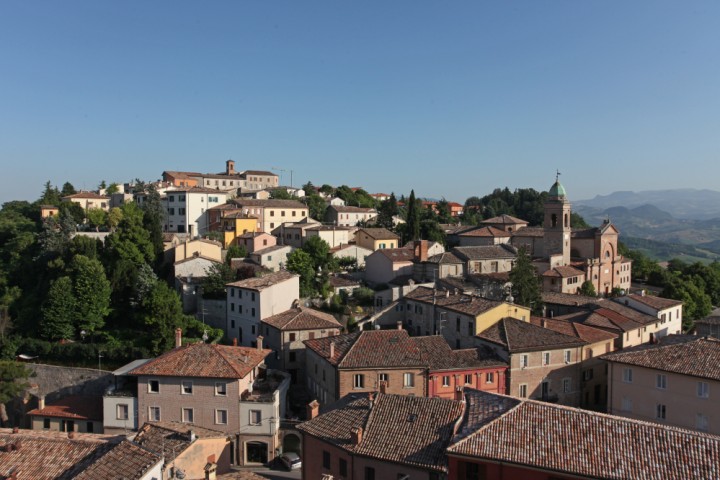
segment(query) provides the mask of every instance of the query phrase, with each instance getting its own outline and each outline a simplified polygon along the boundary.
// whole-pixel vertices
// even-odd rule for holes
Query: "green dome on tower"
[[[565,189],[560,183],[557,179],[556,181],[550,189],[548,193],[549,197],[566,197],[567,195]]]

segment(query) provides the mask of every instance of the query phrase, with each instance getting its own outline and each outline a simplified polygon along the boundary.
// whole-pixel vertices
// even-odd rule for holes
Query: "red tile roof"
[[[185,450],[191,445],[190,432],[194,433],[197,438],[223,438],[228,436],[225,433],[201,427],[197,425],[175,422],[147,422],[138,429],[138,432],[134,439],[134,442],[146,449],[163,456],[166,463],[170,463]]]
[[[532,316],[530,320],[532,324],[546,328],[567,335],[576,337],[588,343],[595,343],[613,340],[619,335],[614,333],[577,322],[570,321],[562,318],[554,318],[536,317]]]
[[[366,457],[439,472],[447,472],[447,460],[445,449],[451,440],[455,423],[461,417],[463,409],[461,402],[436,398],[414,397],[399,395],[387,395],[378,393],[372,403],[366,395],[346,399],[343,406],[315,418],[298,426],[299,430],[352,453]],[[363,428],[362,439],[358,445],[352,444],[352,428]]]
[[[650,295],[645,295],[629,294],[628,297],[638,302],[657,310],[661,310],[675,306],[681,305],[684,303],[682,301],[671,299]],[[617,302],[622,302],[622,298],[618,298],[614,300]]]
[[[456,247],[451,251],[458,257],[467,260],[502,259],[512,259],[516,257],[517,251],[513,246],[505,244],[498,245],[478,246]]]
[[[412,337],[412,339],[420,349],[421,355],[430,371],[451,370],[497,367],[507,367],[508,363],[493,353],[492,349],[486,348],[478,348],[455,350],[451,349],[446,340],[441,336],[423,336],[419,337]]]
[[[333,315],[313,309],[301,307],[297,307],[266,318],[260,321],[282,331],[295,330],[328,329],[338,329],[343,326],[337,321]]]
[[[584,272],[570,266],[560,266],[547,270],[542,275],[546,277],[552,277],[567,278],[580,276],[584,275]]]
[[[407,301],[421,302],[427,305],[434,305],[438,308],[470,315],[476,316],[486,312],[504,304],[503,302],[495,301],[486,299],[473,295],[467,295],[460,293],[456,294],[447,290],[436,290],[426,287],[419,287],[414,290],[406,294],[404,298]]]
[[[491,226],[487,226],[457,234],[461,237],[510,237],[511,234],[503,230],[501,230]]]
[[[176,348],[130,371],[128,375],[187,377],[226,378],[243,378],[264,361],[264,359],[273,351],[266,349],[260,350],[256,348],[235,346],[224,346],[200,342],[193,344]]]
[[[46,404],[45,408],[31,410],[26,414],[33,416],[51,417],[84,420],[92,420],[103,421],[103,402],[102,397],[96,396],[68,396],[50,404]]]
[[[97,193],[93,192],[79,192],[74,194],[63,196],[62,199],[88,199],[105,200],[109,200],[110,197],[101,195]]]
[[[399,236],[390,231],[385,228],[360,228],[358,231],[366,234],[370,237],[376,240],[385,239],[395,239],[399,240],[400,238]]]
[[[248,289],[260,291],[295,277],[299,278],[299,275],[283,270],[258,277],[254,277],[226,284],[228,285],[226,286]]]
[[[501,214],[503,215],[498,216],[485,220],[484,220],[479,223],[488,224],[506,224],[513,225],[522,224],[526,224],[529,222],[506,214]]]
[[[565,348],[581,346],[587,343],[577,337],[568,335],[549,329],[511,318],[505,318],[476,335],[481,339],[505,347],[510,353],[536,351]]]
[[[18,480],[34,480],[69,479],[75,478],[83,469],[110,450],[115,445],[108,440],[117,440],[117,438],[104,435],[82,434],[76,434],[75,439],[69,439],[67,433],[61,432],[22,430],[15,434],[11,433],[11,429],[0,429],[0,447],[20,443],[20,449],[7,452],[5,448],[0,448],[0,478],[7,478],[15,468],[19,471]]]
[[[712,338],[698,337],[694,339],[683,338],[679,343],[673,343],[669,335],[670,342],[664,343],[638,346],[607,354],[601,357],[607,361],[637,366],[720,381],[720,340]]]
[[[90,465],[81,473],[73,478],[77,480],[113,479],[120,478],[130,480],[138,480],[144,478],[145,474],[163,460],[161,456],[147,450],[127,440],[122,442]]]
[[[383,249],[377,250],[371,255],[381,255],[392,261],[393,263],[398,262],[412,262],[414,259],[414,252],[407,248],[395,248],[391,249]]]
[[[464,429],[447,451],[451,455],[459,455],[492,462],[507,462],[534,470],[542,470],[561,475],[566,474],[584,478],[656,480],[679,479],[720,478],[720,437],[677,428],[531,400],[523,401],[489,393],[466,389],[467,402],[487,403],[486,416],[482,425],[474,429]],[[508,399],[503,405],[498,398]]]

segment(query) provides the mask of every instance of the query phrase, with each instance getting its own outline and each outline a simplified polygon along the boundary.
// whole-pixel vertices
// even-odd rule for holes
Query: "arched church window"
[[[570,215],[566,214],[564,216],[564,225],[566,228],[569,227],[569,216]]]
[[[552,214],[551,217],[551,227],[556,227],[557,225],[557,216],[556,214]]]

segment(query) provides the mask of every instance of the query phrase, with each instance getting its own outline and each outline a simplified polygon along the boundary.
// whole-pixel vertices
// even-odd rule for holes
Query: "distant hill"
[[[572,202],[575,208],[582,206],[603,210],[613,207],[622,206],[630,209],[645,205],[652,205],[663,211],[667,212],[677,219],[689,219],[702,220],[720,218],[720,192],[706,189],[675,189],[671,190],[656,190],[635,192],[631,191],[622,191],[614,192],[608,195],[599,195],[592,199],[586,200],[578,200]]]

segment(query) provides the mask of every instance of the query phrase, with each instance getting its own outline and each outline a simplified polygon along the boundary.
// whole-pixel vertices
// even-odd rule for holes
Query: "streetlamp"
[[[102,351],[98,351],[98,370],[101,370],[101,359],[103,358]]]
[[[84,341],[85,337],[87,333],[85,330],[81,330],[80,333],[82,341]]]

